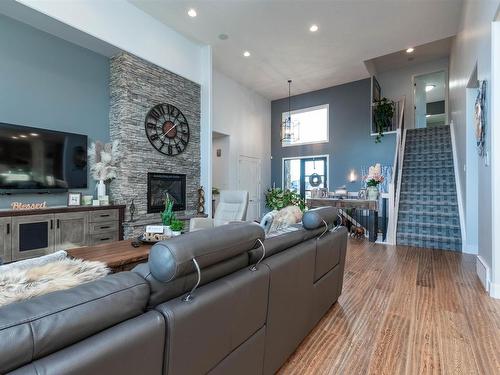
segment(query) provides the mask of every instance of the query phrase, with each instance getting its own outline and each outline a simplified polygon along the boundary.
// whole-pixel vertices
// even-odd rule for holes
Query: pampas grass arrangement
[[[119,158],[119,141],[114,141],[111,143],[104,144],[97,140],[96,142],[92,143],[88,151],[88,155],[90,166],[90,171],[93,178],[98,181],[108,181],[117,177],[117,170]]]

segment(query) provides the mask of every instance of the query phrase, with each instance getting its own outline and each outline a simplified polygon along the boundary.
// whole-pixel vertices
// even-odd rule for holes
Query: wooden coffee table
[[[73,258],[94,261],[100,261],[104,263],[114,272],[130,270],[138,264],[147,261],[152,244],[142,244],[137,248],[132,246],[132,240],[124,240],[109,243],[86,247],[76,248],[67,250],[68,255]]]

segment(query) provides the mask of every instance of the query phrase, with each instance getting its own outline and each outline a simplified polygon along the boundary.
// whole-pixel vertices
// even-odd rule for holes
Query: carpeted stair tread
[[[423,248],[435,249],[457,251],[461,251],[462,246],[460,239],[455,240],[445,239],[444,241],[438,240],[444,237],[428,236],[398,236],[397,241],[398,245],[409,246]]]
[[[400,199],[400,204],[418,205],[422,205],[443,206],[455,206],[457,202],[449,202],[451,201],[446,199],[442,200],[432,199],[433,200],[417,199],[419,200],[411,199]]]
[[[402,221],[398,221],[398,225],[410,225],[418,227],[429,227],[440,228],[459,229],[460,231],[460,226],[446,223],[442,223],[440,222],[438,223],[434,222],[428,223],[418,222]]]

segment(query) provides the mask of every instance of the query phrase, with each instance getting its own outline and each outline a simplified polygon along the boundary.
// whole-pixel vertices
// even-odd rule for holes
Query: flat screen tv
[[[87,136],[15,125],[0,123],[0,193],[22,193],[45,192],[56,192],[87,187]]]

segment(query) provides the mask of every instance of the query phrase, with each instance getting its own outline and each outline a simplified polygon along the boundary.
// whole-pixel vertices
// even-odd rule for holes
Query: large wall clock
[[[163,103],[157,105],[150,109],[146,116],[145,123],[145,129],[148,139],[154,148],[165,155],[172,156],[178,155],[185,150],[189,142],[190,133],[189,126],[185,117],[179,109],[172,105]]]

